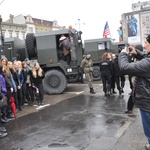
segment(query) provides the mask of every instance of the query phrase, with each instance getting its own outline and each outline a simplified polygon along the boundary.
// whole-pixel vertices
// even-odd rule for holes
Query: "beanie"
[[[139,51],[143,51],[143,47],[140,43],[139,45],[137,45],[136,44],[135,49],[141,50]]]
[[[150,36],[149,34],[146,38],[146,39],[150,44]]]
[[[11,60],[12,62],[18,59],[15,57],[14,56]]]
[[[28,59],[30,58],[25,58],[24,62],[25,60],[25,62],[30,60]]]

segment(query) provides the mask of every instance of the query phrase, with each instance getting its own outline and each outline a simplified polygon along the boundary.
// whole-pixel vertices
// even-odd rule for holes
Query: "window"
[[[104,43],[98,43],[98,50],[103,50],[104,48]]]
[[[106,50],[110,48],[110,46],[109,42],[100,42],[102,43],[98,43],[98,50]]]
[[[25,34],[23,34],[23,41],[25,38]]]
[[[9,35],[9,37],[12,37],[12,32],[10,32]]]
[[[19,33],[17,31],[16,36],[18,39],[19,37]]]
[[[29,33],[33,33],[33,28],[31,27],[29,27],[28,30]]]

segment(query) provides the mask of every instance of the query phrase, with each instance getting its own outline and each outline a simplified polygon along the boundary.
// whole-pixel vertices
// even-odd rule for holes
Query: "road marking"
[[[78,94],[76,95],[81,94],[85,91],[80,91],[82,92],[63,92],[66,94]]]
[[[76,93],[77,95],[80,94],[84,93],[84,91],[80,91],[82,92],[78,92]]]
[[[46,107],[51,105],[49,104],[45,104],[47,105],[42,105],[37,107],[36,109],[39,109],[37,110],[42,109]]]

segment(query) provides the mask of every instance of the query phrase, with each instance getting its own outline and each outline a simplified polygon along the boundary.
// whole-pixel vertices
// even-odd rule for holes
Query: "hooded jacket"
[[[6,87],[6,83],[4,78],[0,73],[0,83],[1,91],[0,92],[2,92],[4,94],[8,93],[7,92]]]
[[[130,63],[128,59],[128,57],[126,53],[123,52],[119,54],[119,58],[118,59],[120,70],[125,74],[136,76],[136,81],[134,87],[134,102],[137,107],[146,111],[150,112],[150,54],[146,55],[146,56],[142,53],[138,53],[139,56],[140,54],[142,59],[142,57],[144,58],[139,61],[134,63]]]

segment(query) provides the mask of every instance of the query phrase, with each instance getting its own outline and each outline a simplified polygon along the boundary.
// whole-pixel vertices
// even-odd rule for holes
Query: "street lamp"
[[[79,32],[81,28],[81,24],[85,25],[85,23],[81,23],[80,20],[81,19],[78,19],[78,23],[74,24],[79,26]]]

